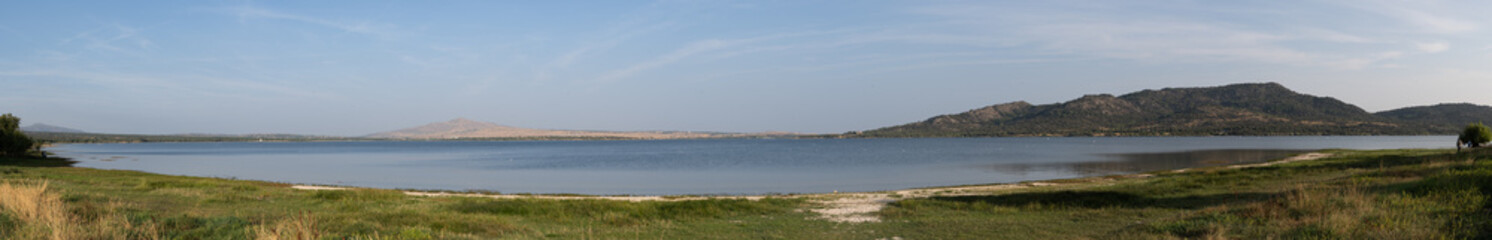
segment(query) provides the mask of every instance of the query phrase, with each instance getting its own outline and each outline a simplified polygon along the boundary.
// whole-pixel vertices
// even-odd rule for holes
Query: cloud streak
[[[1353,8],[1391,18],[1407,26],[1412,26],[1415,31],[1419,31],[1436,34],[1463,34],[1477,31],[1482,27],[1474,21],[1465,20],[1464,16],[1456,15],[1456,7],[1445,7],[1438,1],[1395,1],[1373,0],[1336,1],[1338,5],[1349,8]],[[1482,14],[1474,8],[1469,8],[1473,14]]]
[[[0,76],[16,77],[27,79],[50,79],[83,81],[91,85],[107,87],[117,93],[136,94],[159,94],[163,93],[190,94],[208,97],[233,97],[243,99],[261,99],[273,97],[291,97],[317,99],[326,99],[334,97],[328,94],[246,80],[204,76],[162,75],[156,74],[144,75],[93,71],[78,69],[60,70],[0,71]]]
[[[155,44],[148,38],[142,35],[140,29],[120,24],[109,24],[95,29],[79,32],[70,37],[60,40],[59,44],[69,45],[80,41],[85,48],[95,50],[103,50],[117,53],[138,54],[138,51],[150,50],[154,48]]]
[[[1436,53],[1443,52],[1450,49],[1450,45],[1445,42],[1427,42],[1423,43],[1415,43],[1415,47],[1421,51],[1427,53]]]
[[[1053,54],[1098,56],[1109,58],[1167,62],[1249,62],[1305,66],[1322,66],[1343,69],[1362,69],[1402,55],[1393,43],[1407,41],[1398,36],[1358,29],[1353,32],[1325,29],[1351,29],[1323,23],[1307,22],[1293,22],[1289,25],[1247,24],[1181,15],[1171,12],[1147,12],[1149,7],[1133,12],[1116,13],[1104,11],[1073,15],[1053,14],[1054,9],[1031,9],[993,4],[966,4],[920,8],[915,13],[948,19],[964,28],[1007,33],[990,40],[1013,45],[1037,45]],[[1374,6],[1365,9],[1392,19],[1421,27],[1431,32],[1447,34],[1474,31],[1479,26],[1470,22],[1404,7]],[[1416,42],[1413,46],[1418,52],[1435,53],[1449,50],[1450,44],[1446,42]],[[1318,47],[1322,44],[1342,46],[1355,51],[1328,51]],[[1100,9],[1133,7],[1111,2]],[[1282,17],[1276,16],[1257,16],[1253,13],[1242,14],[1253,18]],[[1270,12],[1266,14],[1289,16],[1291,12]]]
[[[665,55],[624,68],[606,73],[597,78],[596,81],[603,84],[630,77],[640,72],[664,66],[698,54],[725,48],[745,43],[751,40],[705,40],[692,43],[682,48],[677,49]]]
[[[1440,16],[1420,11],[1400,8],[1385,8],[1385,14],[1399,18],[1430,32],[1445,34],[1473,32],[1478,29],[1479,25],[1472,22],[1466,21],[1444,16]]]
[[[360,34],[383,38],[390,38],[398,35],[391,25],[378,24],[367,21],[358,22],[340,21],[302,15],[292,14],[260,7],[245,5],[228,8],[229,13],[241,19],[262,19],[285,20],[320,26],[339,30],[344,32]]]

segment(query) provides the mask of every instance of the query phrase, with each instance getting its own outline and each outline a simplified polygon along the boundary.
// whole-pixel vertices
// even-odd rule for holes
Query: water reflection
[[[1098,175],[1123,174],[1175,169],[1218,166],[1236,164],[1259,163],[1305,153],[1311,151],[1305,150],[1245,149],[1222,149],[1177,152],[1147,153],[1098,154],[1107,161],[1074,162],[1062,163],[1017,163],[989,164],[983,167],[989,170],[1003,174],[1021,175],[1034,172],[1065,172],[1089,176]]]

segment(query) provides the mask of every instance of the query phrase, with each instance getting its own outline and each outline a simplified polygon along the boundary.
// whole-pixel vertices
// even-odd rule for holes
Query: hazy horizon
[[[1374,112],[1403,107],[1467,102],[1486,106],[1492,99],[1492,35],[1488,31],[1492,3],[1423,1],[1210,2],[1206,1],[1096,2],[811,2],[705,1],[589,2],[247,2],[243,1],[129,2],[8,2],[0,11],[0,79],[9,91],[0,97],[0,112],[18,115],[25,125],[43,123],[101,133],[173,134],[178,133],[284,133],[355,136],[462,118],[526,128],[623,131],[646,130],[835,133],[884,127],[1004,102],[1055,103],[1090,94],[1122,94],[1145,89],[1216,86],[1236,83],[1277,82],[1302,93],[1336,98]]]

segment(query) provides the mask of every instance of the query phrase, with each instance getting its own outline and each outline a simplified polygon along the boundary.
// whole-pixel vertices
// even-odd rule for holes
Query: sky
[[[1057,103],[1096,93],[1122,94],[1146,89],[1211,86],[1251,82],[1278,82],[1300,93],[1336,98],[1371,111],[1453,102],[1492,104],[1492,9],[1492,2],[1480,1],[791,1],[5,1],[0,7],[0,112],[15,113],[26,124],[43,123],[105,133],[165,134],[186,133],[285,133],[355,136],[464,117],[518,127],[591,130],[787,131],[809,133],[836,133],[895,125],[1005,102]]]

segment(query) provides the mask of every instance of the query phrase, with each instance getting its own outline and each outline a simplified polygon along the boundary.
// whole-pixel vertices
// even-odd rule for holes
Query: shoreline
[[[1492,148],[1458,153],[1453,149],[1327,150],[1306,154],[1274,155],[1265,163],[1255,162],[1150,171],[1012,183],[916,188],[887,191],[758,196],[751,201],[741,196],[636,196],[614,197],[424,192],[384,189],[294,185],[278,182],[167,175],[60,165],[63,159],[14,159],[0,169],[0,178],[27,189],[45,189],[42,198],[68,200],[53,209],[74,220],[68,226],[80,234],[93,234],[87,229],[103,229],[133,236],[224,238],[250,238],[284,230],[309,231],[325,238],[369,238],[405,236],[433,239],[543,238],[548,239],[690,239],[734,236],[744,239],[797,237],[820,239],[1077,239],[1089,238],[1156,239],[1219,236],[1231,238],[1264,238],[1299,235],[1301,229],[1327,229],[1321,236],[1431,239],[1484,234],[1486,199],[1473,190],[1492,187],[1480,180],[1492,175]],[[1444,228],[1470,219],[1478,224]],[[27,219],[24,226],[45,226]]]
[[[304,164],[289,160],[301,157],[281,157],[266,160],[293,169],[249,171],[231,169],[207,171],[172,171],[173,167],[145,161],[150,157],[137,156],[128,151],[113,153],[107,151],[118,149],[135,149],[126,145],[108,144],[63,144],[51,149],[60,156],[77,158],[79,166],[109,169],[125,169],[185,176],[256,180],[288,184],[370,188],[420,192],[582,196],[705,196],[812,195],[837,191],[856,192],[880,192],[913,189],[946,188],[954,186],[978,186],[1150,172],[1189,167],[1203,167],[1268,161],[1315,149],[1354,148],[1359,149],[1378,149],[1386,146],[1427,147],[1425,138],[1385,138],[1397,144],[1379,144],[1378,138],[1340,140],[1338,144],[1282,145],[1302,149],[1276,148],[1278,142],[1334,142],[1315,138],[1239,137],[1259,139],[1219,139],[1206,141],[1200,138],[1169,138],[1132,141],[1140,144],[1163,143],[1189,145],[1172,147],[1127,147],[1120,149],[1083,150],[1073,153],[1052,152],[1039,159],[1016,161],[977,159],[954,162],[969,170],[945,171],[953,174],[943,178],[944,172],[911,168],[930,164],[906,165],[876,164],[878,171],[898,174],[894,176],[867,174],[851,175],[844,165],[815,164],[822,168],[792,172],[791,178],[764,178],[741,174],[713,180],[711,175],[688,172],[673,175],[700,178],[698,183],[682,182],[678,188],[655,177],[633,180],[622,178],[630,175],[608,175],[592,178],[585,175],[533,175],[527,178],[479,175],[480,171],[458,172],[460,177],[445,177],[434,171],[415,171],[408,173],[436,174],[442,177],[412,181],[392,181],[378,176],[351,172],[288,171],[296,168],[353,169],[400,170],[395,167],[365,166],[355,159],[339,156],[345,162],[325,161],[308,161]],[[297,152],[306,149],[334,149],[373,146],[416,147],[428,145],[420,143],[386,145],[364,142],[346,142],[350,144],[275,145],[266,148]],[[947,139],[961,143],[1015,144],[1020,143],[1045,144],[1048,140],[1030,140],[989,138],[990,140],[968,139]],[[1050,138],[1050,142],[1078,144],[1131,143],[1127,140],[1089,142],[1101,138]],[[213,142],[196,145],[168,145],[143,147],[140,149],[166,149],[207,147],[219,149]],[[139,157],[141,163],[97,161],[114,155]],[[571,183],[582,179],[612,179],[610,186]],[[259,147],[259,143],[223,144],[221,149],[233,150]],[[772,145],[794,147],[800,140],[781,140]],[[831,142],[836,145],[893,144],[900,141],[885,143]],[[727,164],[755,164],[751,158],[738,158]],[[414,164],[424,156],[392,159]],[[766,164],[762,168],[777,168],[806,164]],[[530,157],[530,162],[518,164],[540,164],[546,157]],[[919,162],[918,157],[895,158],[910,164]],[[441,166],[482,166],[477,163],[462,163]],[[1005,150],[1005,145],[985,151],[1027,152]],[[210,154],[191,154],[208,160],[215,157]],[[592,146],[563,143],[543,146]],[[736,184],[741,181],[756,181],[768,183]],[[728,146],[737,142],[726,142],[709,146]],[[1246,147],[1217,149],[1217,145]],[[1247,153],[1247,158],[1224,157]],[[741,172],[727,169],[718,172],[735,174]],[[586,158],[588,162],[612,156]],[[692,168],[678,168],[677,172],[693,171]],[[202,165],[184,161],[186,167]],[[659,188],[650,187],[647,183],[660,183]],[[812,179],[833,179],[821,183]],[[1028,175],[1028,171],[1042,171],[1038,174]],[[1270,151],[1264,153],[1230,151]],[[651,146],[638,144],[617,146]],[[536,180],[543,184],[525,183]],[[555,184],[543,182],[555,179]],[[282,175],[288,173],[311,175]],[[677,140],[690,143],[696,140]]]
[[[1088,184],[1114,181],[1125,179],[1137,179],[1154,177],[1158,174],[1169,174],[1190,172],[1202,169],[1240,169],[1270,166],[1279,164],[1317,160],[1337,155],[1318,150],[1264,162],[1154,171],[1149,172],[1077,178],[1053,179],[1012,183],[1001,183],[913,188],[894,190],[859,192],[844,192],[774,195],[720,195],[716,196],[684,195],[593,196],[589,195],[531,194],[504,194],[468,193],[352,187],[299,184],[291,184],[288,188],[311,191],[339,191],[365,189],[396,190],[408,196],[429,197],[468,197],[502,199],[586,200],[605,200],[634,202],[653,201],[681,201],[719,199],[760,200],[767,198],[793,198],[806,199],[828,207],[808,210],[820,214],[822,219],[835,222],[851,223],[880,222],[879,218],[871,214],[900,199],[945,196],[965,196],[987,194],[1020,189]]]
[[[562,141],[635,141],[698,140],[730,140],[753,139],[792,140],[834,140],[877,139],[942,139],[995,138],[1240,138],[1263,137],[1430,137],[1454,137],[1458,135],[1429,134],[1381,135],[1366,134],[1362,135],[1110,135],[1100,136],[1078,135],[1059,135],[975,136],[968,137],[948,136],[913,137],[818,137],[814,135],[801,135],[793,137],[724,137],[702,138],[572,138],[548,137],[486,138],[360,138],[352,137],[334,138],[285,139],[281,138],[210,140],[148,140],[94,141],[45,139],[44,145],[53,146],[71,144],[129,144],[152,143],[218,143],[281,142],[522,142],[526,141],[539,142]],[[174,135],[121,135],[125,136],[178,137]]]
[[[490,197],[502,199],[534,198],[539,199],[600,199],[632,201],[667,200],[671,201],[709,199],[759,199],[769,197],[796,197],[876,193],[891,193],[911,191],[927,191],[977,189],[993,187],[1022,185],[1029,186],[1049,186],[1088,182],[1093,179],[1120,179],[1153,177],[1155,173],[1179,173],[1202,169],[1222,168],[1234,169],[1266,166],[1291,162],[1313,160],[1332,156],[1333,154],[1321,152],[1330,149],[1325,149],[1301,153],[1278,159],[1267,160],[1263,162],[1247,163],[1163,170],[1124,174],[1038,180],[1003,183],[984,183],[907,188],[887,190],[803,193],[735,194],[709,194],[643,195],[618,194],[614,195],[600,195],[565,193],[511,193],[431,189],[385,188],[284,182],[269,180],[243,179],[207,176],[178,175],[126,169],[107,169],[71,166],[79,168],[119,171],[129,171],[170,176],[202,177],[229,180],[270,182],[285,185],[298,190],[347,190],[368,189],[400,191],[413,196],[441,197],[448,196],[473,197]]]

